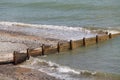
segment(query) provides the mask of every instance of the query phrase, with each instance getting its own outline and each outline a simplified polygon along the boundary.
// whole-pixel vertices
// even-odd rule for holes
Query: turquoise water
[[[0,20],[3,21],[11,21],[28,23],[45,24],[54,25],[58,25],[75,26],[85,26],[106,27],[119,27],[120,25],[120,5],[119,6],[120,0],[66,0],[68,1],[62,0],[9,0],[0,0]]]
[[[68,66],[73,69],[77,71],[83,70],[84,71],[88,70],[87,71],[94,74],[95,71],[96,73],[96,75],[91,77],[92,76],[88,76],[88,73],[83,74],[87,76],[87,79],[86,77],[82,79],[81,77],[77,79],[76,78],[72,80],[120,80],[120,51],[119,47],[120,49],[120,37],[118,37],[118,38],[110,40],[110,41],[95,45],[91,45],[93,46],[79,48],[72,51],[60,53],[59,54],[49,55],[46,57],[37,57],[40,58],[47,60],[47,61],[51,61],[60,65]],[[70,73],[69,68],[68,69],[68,73]],[[102,74],[100,75],[99,76],[99,71]],[[65,70],[66,72],[66,69],[63,69],[63,71]],[[69,80],[71,79],[67,79],[65,80]]]
[[[46,25],[68,26],[77,27],[94,27],[99,28],[97,27],[104,28],[111,28],[109,27],[120,29],[120,0],[0,0],[0,21],[20,22],[25,23],[35,24]],[[49,55],[46,57],[38,57],[38,59],[41,58],[45,59],[45,60],[54,62],[63,66],[67,66],[73,69],[77,70],[86,70],[94,72],[108,73],[109,77],[105,78],[104,77],[107,75],[102,75],[102,77],[93,78],[93,76],[91,79],[91,76],[87,77],[79,76],[79,78],[78,79],[72,78],[69,76],[70,78],[66,80],[114,80],[120,80],[120,53],[120,38],[116,38],[116,39],[111,40],[98,45],[93,45],[89,47],[85,48],[80,48],[72,51],[64,52],[59,54]],[[32,66],[36,68],[40,67],[39,68],[42,66],[36,65],[38,67]],[[72,70],[68,68],[67,68],[67,70]],[[65,77],[61,76],[66,79]],[[71,71],[74,72],[73,70]],[[48,72],[50,71],[45,71]]]
[[[52,62],[58,63],[62,65],[71,66],[69,67],[83,70],[97,71],[100,72],[102,71],[103,72],[114,73],[118,73],[119,75],[120,71],[120,62],[119,64],[120,60],[120,44],[119,46],[120,42],[120,36],[119,38],[111,40],[107,42],[102,43],[97,45],[93,45],[88,47],[79,48],[72,51],[60,53],[59,54],[49,55],[46,57],[44,57],[44,59],[54,61]]]

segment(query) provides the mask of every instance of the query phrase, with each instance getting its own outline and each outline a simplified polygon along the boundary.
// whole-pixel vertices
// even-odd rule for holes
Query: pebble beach
[[[75,36],[74,34],[72,35],[68,33],[75,32],[79,33],[81,31],[76,31],[72,30],[68,31],[69,30],[56,30],[48,28],[44,29],[42,28],[38,28],[37,31],[35,27],[35,31],[32,31],[33,27],[27,27],[12,25],[14,26],[6,25],[1,25],[0,28],[0,57],[0,61],[6,61],[4,60],[11,61],[13,58],[13,52],[16,51],[24,51],[28,48],[38,48],[43,44],[52,46],[56,46],[59,41],[67,41],[74,36]],[[5,80],[60,80],[56,78],[49,75],[45,73],[34,69],[24,68],[17,65],[16,66],[12,64],[3,64],[5,65],[0,65],[0,79]],[[64,32],[65,35],[63,36],[61,35],[64,35],[59,32]],[[42,32],[46,34],[41,34],[41,32]],[[25,29],[29,30],[27,31],[27,33]],[[45,33],[46,31],[48,33]],[[52,35],[53,34],[55,35]]]
[[[0,80],[61,80],[59,79],[58,79],[49,75],[47,75],[47,74],[33,69],[23,68],[10,64],[6,64],[8,65],[0,65]]]
[[[23,51],[27,49],[28,48],[35,48],[39,47],[43,44],[50,45],[54,45],[58,42],[55,40],[50,40],[34,36],[30,35],[27,35],[20,33],[10,31],[0,30],[0,45],[1,43],[0,48],[0,59],[1,61],[3,60],[4,62],[6,58],[8,61],[12,60],[13,56],[13,51]],[[58,80],[60,79],[56,79],[56,78],[46,74],[43,72],[38,71],[33,69],[24,68],[18,67],[16,64],[16,66],[11,63],[12,64],[8,64],[0,65],[0,79],[3,80]]]

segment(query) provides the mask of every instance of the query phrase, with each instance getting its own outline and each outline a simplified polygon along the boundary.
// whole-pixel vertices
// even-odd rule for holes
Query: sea
[[[15,24],[19,23],[30,24],[32,28],[33,26],[31,25],[37,25],[44,27],[49,27],[53,29],[54,27],[55,29],[59,28],[64,30],[65,28],[70,29],[78,28],[97,29],[116,30],[120,33],[120,0],[0,0],[0,24],[4,23],[9,22],[9,24]],[[32,57],[26,62],[20,65],[21,67],[25,67],[34,69],[47,73],[47,74],[63,80],[120,80],[120,37],[117,37],[117,38],[109,40],[109,41],[98,44],[92,45],[88,47],[84,47],[78,48],[72,51],[68,51],[54,54],[50,55],[40,56],[36,57]]]

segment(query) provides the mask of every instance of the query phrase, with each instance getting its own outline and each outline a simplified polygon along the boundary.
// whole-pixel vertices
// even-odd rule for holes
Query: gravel
[[[23,68],[17,66],[11,65],[13,64],[10,64],[6,65],[0,65],[0,80],[61,80],[54,77],[47,75],[47,74],[33,69]]]

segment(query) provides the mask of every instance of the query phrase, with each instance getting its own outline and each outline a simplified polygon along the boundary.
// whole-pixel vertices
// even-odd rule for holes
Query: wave
[[[0,29],[3,30],[11,31],[15,32],[19,32],[29,35],[42,36],[40,37],[49,38],[57,39],[66,40],[72,40],[70,39],[74,40],[81,39],[84,37],[91,37],[95,35],[94,33],[91,33],[91,31],[81,27],[75,27],[61,26],[49,25],[33,24],[22,23],[16,22],[9,22],[1,21],[0,24]]]
[[[66,66],[62,66],[58,64],[54,63],[50,61],[42,60],[44,59],[35,58],[31,57],[29,61],[26,62],[21,65],[20,66],[20,67],[24,67],[38,70],[48,74],[49,75],[53,76],[60,79],[71,80],[72,80],[76,79],[77,80],[76,78],[69,76],[73,74],[78,75],[80,74],[80,72],[76,70],[72,69],[71,68]]]
[[[40,37],[52,39],[67,40],[67,41],[72,40],[78,40],[83,39],[83,37],[89,38],[90,37],[94,37],[98,34],[104,33],[108,32],[109,35],[109,33],[116,34],[114,33],[119,33],[120,31],[116,30],[112,29],[114,30],[108,29],[106,27],[106,29],[90,27],[91,28],[83,27],[75,27],[67,26],[51,25],[47,25],[35,24],[31,24],[16,22],[10,22],[0,21],[0,30],[5,30],[13,32],[18,32],[23,33],[27,35],[32,35]]]
[[[32,27],[36,28],[49,29],[60,30],[64,30],[69,31],[67,30],[77,31],[81,31],[87,33],[89,33],[93,31],[96,32],[94,31],[99,31],[106,32],[106,31],[110,33],[114,33],[112,34],[120,32],[120,28],[119,27],[113,28],[115,27],[102,28],[98,27],[100,28],[96,27],[90,27],[92,26],[88,27],[78,27],[64,26],[60,26],[52,25],[48,25],[34,24],[23,23],[17,22],[10,22],[4,21],[0,21],[0,25],[7,26],[11,26],[24,27]]]
[[[35,58],[31,57],[30,60],[29,60],[26,62],[20,65],[20,67],[24,67],[39,70],[37,71],[41,71],[47,73],[47,74],[55,77],[60,79],[67,80],[118,80],[120,79],[120,75],[108,73],[96,72],[97,71],[82,70],[73,69],[67,66],[63,66],[50,61],[42,60],[44,59]]]
[[[49,29],[47,28],[52,29],[65,30],[70,30],[79,31],[83,31],[84,30],[85,31],[89,31],[84,29],[85,28],[79,27],[73,27],[61,26],[47,25],[42,25],[38,24],[40,25],[34,24],[30,24],[17,22],[12,22],[0,21],[0,25],[9,26],[14,26],[27,27],[33,27],[40,28]]]

